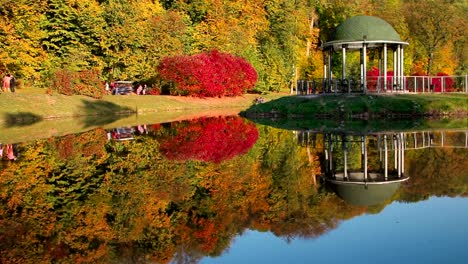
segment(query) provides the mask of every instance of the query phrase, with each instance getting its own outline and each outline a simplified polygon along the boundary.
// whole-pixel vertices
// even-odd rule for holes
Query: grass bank
[[[315,96],[296,96],[284,97],[262,104],[255,105],[242,112],[243,115],[254,118],[261,117],[285,117],[292,118],[301,117],[320,119],[324,118],[345,120],[354,119],[406,118],[419,117],[462,117],[468,115],[468,94],[395,94],[393,95],[337,95]]]
[[[235,108],[239,110],[245,109],[251,106],[253,101],[259,95],[248,94],[241,97],[225,98],[193,98],[170,96],[138,96],[134,95],[120,96],[106,96],[102,99],[98,100],[87,97],[81,96],[50,95],[35,93],[2,93],[0,96],[0,123],[14,123],[20,121],[28,122],[28,120],[45,120],[76,117],[95,116],[108,117],[114,115],[134,113],[142,114],[160,112],[203,111],[211,110],[214,111]],[[270,99],[276,99],[282,96],[281,94],[272,94],[267,96]]]

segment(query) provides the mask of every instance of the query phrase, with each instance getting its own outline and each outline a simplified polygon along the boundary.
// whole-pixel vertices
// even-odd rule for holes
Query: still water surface
[[[177,122],[92,130],[74,135],[2,145],[2,161],[0,165],[0,263],[75,263],[79,262],[122,263],[467,263],[468,221],[468,129],[429,131],[381,131],[370,133],[285,130],[252,123],[236,116],[203,118]]]
[[[375,215],[364,215],[342,222],[338,228],[316,239],[293,238],[289,240],[266,232],[250,231],[235,239],[227,253],[220,257],[203,259],[202,263],[465,263],[468,258],[468,254],[463,245],[467,243],[468,233],[467,225],[468,217],[468,198],[441,198],[433,197],[417,203],[406,203],[394,202],[386,207],[383,211]]]

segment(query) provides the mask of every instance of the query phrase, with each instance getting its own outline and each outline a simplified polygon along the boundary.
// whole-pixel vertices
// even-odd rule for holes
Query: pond
[[[238,116],[218,116],[165,123],[124,126],[112,128],[96,128],[75,134],[5,144],[1,145],[0,183],[0,263],[7,263],[323,263],[467,263],[468,254],[464,247],[468,241],[468,126],[456,129],[368,130],[285,129],[251,122]]]

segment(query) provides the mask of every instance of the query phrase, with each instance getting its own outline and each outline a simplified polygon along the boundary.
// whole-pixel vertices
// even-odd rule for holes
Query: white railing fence
[[[309,80],[298,80],[294,91],[296,95],[302,95],[328,93],[384,93],[391,92],[428,93],[468,93],[468,75],[459,75],[457,76],[405,76],[401,77],[387,76],[385,80],[385,76],[368,76],[365,89],[362,81],[358,79],[325,79],[321,78]]]

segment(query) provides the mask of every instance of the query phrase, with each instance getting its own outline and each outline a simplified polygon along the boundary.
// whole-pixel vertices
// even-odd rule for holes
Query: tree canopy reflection
[[[258,138],[258,131],[254,124],[244,120],[237,116],[230,116],[214,118],[216,117],[200,118],[195,120],[176,122],[171,124],[170,133],[164,133],[160,139],[161,143],[160,147],[160,151],[169,158],[182,161],[193,159],[196,160],[219,163],[224,160],[229,159],[241,154],[245,154],[255,143]]]
[[[321,163],[324,157],[323,135],[317,134],[316,146],[303,147],[293,132],[260,125],[250,132],[252,137],[243,137],[257,142],[249,149],[245,146],[236,150],[242,155],[228,155],[214,163],[192,158],[184,162],[171,160],[162,147],[173,139],[168,135],[183,135],[182,140],[190,136],[185,131],[203,131],[202,126],[222,127],[229,132],[240,132],[250,128],[251,124],[232,119],[215,120],[207,119],[194,122],[196,129],[189,129],[190,122],[180,122],[175,124],[148,126],[149,133],[137,133],[130,141],[108,140],[106,131],[99,129],[76,135],[18,144],[19,158],[15,161],[3,160],[0,169],[0,262],[16,262],[27,263],[54,262],[71,263],[95,261],[100,262],[166,262],[190,259],[196,261],[206,255],[217,256],[229,247],[232,239],[247,229],[269,231],[285,239],[317,237],[338,226],[340,222],[360,214],[378,211],[385,205],[370,207],[351,205],[340,199],[315,177],[322,174]],[[402,201],[420,200],[432,195],[467,195],[467,174],[459,167],[466,168],[467,149],[448,149],[440,148],[406,153],[406,163],[411,179],[392,198]],[[423,163],[417,163],[423,156],[432,163],[417,172],[411,168],[423,167]],[[442,168],[452,173],[442,173],[436,168]],[[433,172],[440,172],[435,179]],[[235,128],[227,128],[231,122]],[[256,130],[259,138],[253,137]],[[233,143],[241,139],[234,137]]]

